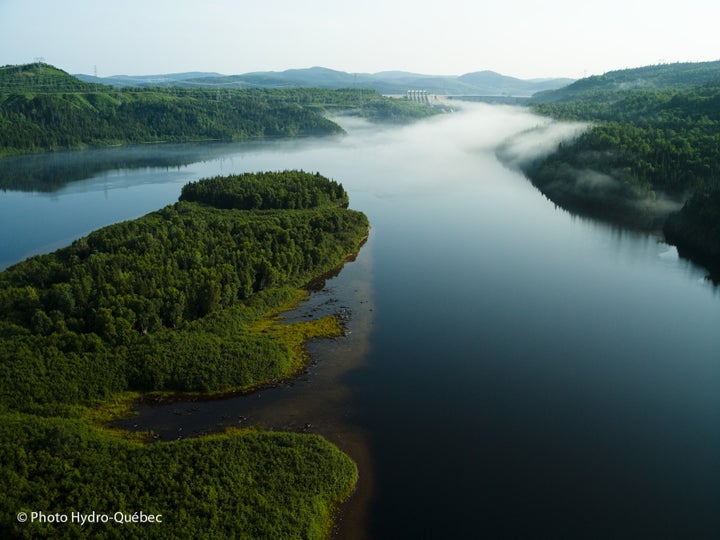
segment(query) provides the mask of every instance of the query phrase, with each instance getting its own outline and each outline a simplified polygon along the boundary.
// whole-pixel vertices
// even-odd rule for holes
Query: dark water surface
[[[305,430],[326,435],[359,461],[361,486],[342,518],[340,536],[352,538],[720,538],[720,295],[704,278],[705,271],[677,258],[676,251],[653,237],[574,217],[545,200],[524,177],[496,161],[495,149],[504,139],[544,122],[515,108],[480,106],[406,128],[376,129],[359,122],[348,123],[349,137],[233,146],[193,163],[159,169],[142,162],[104,171],[50,193],[6,191],[0,194],[0,261],[4,267],[28,254],[60,245],[105,223],[134,217],[176,200],[183,183],[205,176],[266,169],[305,168],[341,180],[350,194],[352,207],[366,211],[373,226],[369,243],[297,316],[341,310],[352,313],[349,337],[310,344],[315,363],[291,385],[223,401],[144,407],[129,423],[168,439],[257,422],[271,429]]]

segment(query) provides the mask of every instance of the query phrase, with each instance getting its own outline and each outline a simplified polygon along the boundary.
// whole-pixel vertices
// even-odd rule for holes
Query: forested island
[[[302,344],[311,337],[339,335],[341,328],[335,316],[294,324],[279,324],[275,316],[304,297],[299,287],[342,263],[361,243],[370,226],[364,214],[348,209],[348,197],[341,185],[318,174],[288,170],[202,180],[186,185],[178,202],[141,218],[105,227],[53,253],[33,257],[0,273],[0,472],[4,488],[0,504],[2,534],[14,537],[101,535],[225,538],[229,537],[320,538],[330,534],[333,506],[349,495],[357,478],[356,464],[320,436],[244,429],[198,439],[146,444],[146,438],[106,429],[103,424],[113,412],[126,411],[130,400],[149,393],[220,393],[245,390],[295,374],[307,360]],[[16,512],[35,510],[50,513],[80,511],[162,514],[162,523],[88,524],[17,523]]]
[[[370,89],[325,89],[303,88],[261,89],[238,89],[131,87],[117,88],[84,82],[55,67],[41,63],[0,67],[0,157],[12,154],[128,144],[217,140],[232,141],[263,137],[290,137],[344,133],[340,126],[326,117],[330,113],[352,113],[377,121],[404,122],[438,113],[438,109],[403,100],[387,98]]]
[[[536,186],[551,199],[566,208],[643,229],[662,229],[668,242],[677,246],[680,253],[706,265],[716,274],[720,265],[720,112],[720,62],[661,65],[615,72],[578,81],[563,89],[537,94],[533,99],[533,108],[540,113],[564,120],[588,121],[590,128],[576,139],[562,145],[550,156],[526,165],[525,170]]]

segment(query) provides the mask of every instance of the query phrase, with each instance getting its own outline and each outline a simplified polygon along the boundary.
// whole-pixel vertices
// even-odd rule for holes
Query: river
[[[177,200],[182,184],[197,178],[248,171],[300,168],[321,173],[344,183],[353,207],[367,213],[372,225],[370,238],[357,257],[289,318],[340,310],[351,314],[348,337],[310,344],[314,364],[295,382],[247,397],[213,402],[145,406],[126,426],[155,430],[163,440],[257,422],[269,428],[323,433],[360,463],[360,487],[341,516],[338,537],[352,538],[718,538],[720,530],[720,296],[701,269],[677,257],[676,251],[651,234],[630,231],[571,215],[546,199],[517,171],[499,162],[494,151],[505,139],[547,122],[519,108],[470,104],[461,111],[405,127],[376,127],[356,119],[341,119],[349,134],[345,137],[212,145],[148,146],[19,158],[0,162],[0,186],[12,186],[0,194],[0,267],[54,248],[109,222],[133,218]],[[35,191],[15,191],[18,177],[35,178]]]

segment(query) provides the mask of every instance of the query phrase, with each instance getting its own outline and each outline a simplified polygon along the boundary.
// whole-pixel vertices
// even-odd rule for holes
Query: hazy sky
[[[412,0],[171,0],[0,0],[0,65],[27,63],[40,58],[71,73],[93,73],[96,65],[98,75],[166,73],[188,71],[214,71],[226,74],[320,66],[351,72],[400,70],[431,74],[460,74],[487,69],[522,78],[561,76],[580,77],[616,69],[664,62],[720,60],[719,0],[691,0],[669,2],[664,0]]]

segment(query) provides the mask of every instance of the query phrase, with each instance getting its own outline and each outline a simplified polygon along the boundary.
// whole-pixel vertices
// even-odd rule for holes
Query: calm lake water
[[[0,267],[60,246],[104,224],[138,216],[177,200],[182,184],[202,177],[258,170],[297,168],[319,172],[344,183],[353,206],[366,212],[374,228],[360,255],[294,316],[342,310],[351,312],[348,337],[311,345],[315,363],[291,385],[232,400],[142,408],[139,416],[127,422],[170,439],[257,421],[273,429],[310,430],[327,436],[357,459],[361,473],[360,488],[341,518],[340,537],[358,538],[720,538],[720,296],[701,269],[679,259],[675,251],[655,237],[572,216],[542,197],[522,175],[498,162],[494,151],[502,141],[546,122],[519,109],[479,105],[408,127],[380,128],[346,118],[347,137],[228,145],[185,145],[81,152],[0,162],[0,186],[14,186],[14,177],[35,178],[37,192],[0,192]],[[551,138],[572,132],[572,125],[542,131]],[[524,150],[536,151],[529,136]]]

